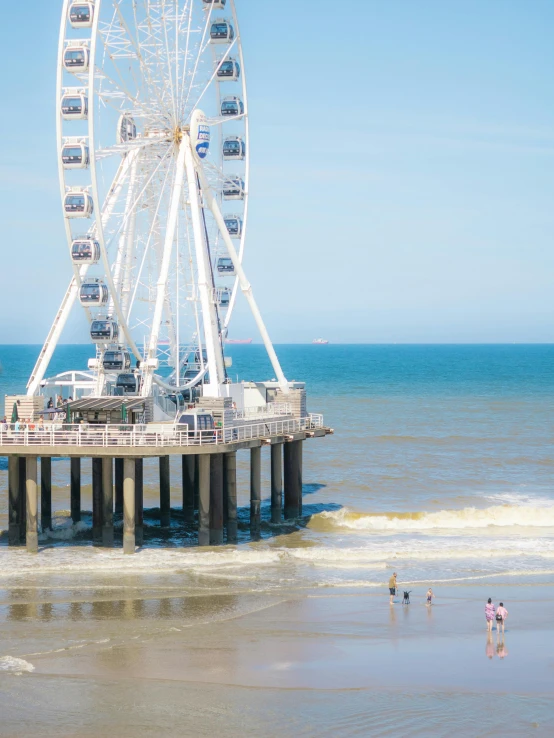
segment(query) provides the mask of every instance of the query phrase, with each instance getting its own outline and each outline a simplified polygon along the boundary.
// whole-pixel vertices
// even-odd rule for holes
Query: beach
[[[82,522],[73,527],[69,515],[69,460],[53,461],[54,531],[41,533],[39,555],[8,547],[6,532],[0,533],[0,736],[98,736],[112,731],[122,736],[198,735],[243,736],[551,735],[553,730],[554,499],[552,473],[554,347],[291,347],[279,349],[288,375],[308,378],[310,411],[323,413],[336,434],[317,444],[305,443],[303,518],[277,526],[270,523],[268,458],[263,458],[262,540],[249,539],[248,457],[239,458],[239,544],[210,549],[197,548],[194,530],[183,522],[178,459],[172,464],[172,528],[160,529],[156,460],[145,463],[145,545],[131,558],[121,551],[121,520],[117,520],[114,550],[92,547],[90,462],[83,463]],[[488,596],[510,612],[503,644],[488,641],[483,608]],[[242,377],[268,373],[258,346],[233,347],[235,371]],[[11,347],[3,347],[0,393],[21,389],[29,366],[9,361]],[[6,460],[0,460],[0,530],[5,531],[7,507]],[[392,571],[398,572],[398,603],[390,607],[387,584]],[[87,347],[63,347],[75,365]],[[429,585],[437,596],[430,609],[424,603]],[[329,366],[341,367],[341,384],[328,373]],[[402,590],[411,590],[411,605],[401,605]],[[67,354],[54,359],[68,364]]]
[[[412,597],[411,605],[389,605],[386,588],[371,593],[352,590],[253,594],[225,578],[209,578],[204,594],[198,592],[202,577],[192,586],[187,577],[175,575],[165,584],[137,576],[92,578],[87,587],[64,582],[64,589],[48,591],[31,583],[27,588],[3,590],[0,610],[5,643],[0,668],[1,735],[28,736],[32,730],[47,736],[97,736],[109,731],[122,736],[187,735],[255,736],[336,735],[551,735],[554,725],[551,697],[554,686],[554,655],[551,648],[554,593],[551,585],[527,586],[499,579],[484,584],[440,587],[436,604],[427,608],[422,597]],[[487,637],[483,610],[486,596],[500,591],[511,612],[504,637]],[[196,594],[182,594],[196,586]]]

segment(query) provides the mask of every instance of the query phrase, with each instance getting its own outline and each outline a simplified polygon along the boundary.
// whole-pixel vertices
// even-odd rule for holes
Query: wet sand
[[[554,588],[503,584],[501,594],[511,614],[504,639],[487,638],[483,611],[485,598],[495,591],[490,585],[440,587],[435,605],[426,608],[422,597],[413,597],[411,606],[389,605],[386,591],[326,590],[290,594],[251,594],[239,591],[216,594],[178,595],[179,577],[171,584],[151,586],[145,578],[127,577],[118,581],[104,579],[85,591],[67,584],[56,589],[3,589],[0,605],[3,638],[0,666],[0,736],[99,736],[109,732],[120,736],[201,735],[237,736],[404,735],[533,735],[553,735],[554,711],[551,698],[554,688]]]

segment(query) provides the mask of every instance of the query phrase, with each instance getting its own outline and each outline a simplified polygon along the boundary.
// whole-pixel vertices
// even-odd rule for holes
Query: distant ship
[[[330,342],[328,340],[321,338],[317,338],[312,341],[313,344],[322,345],[326,345]]]
[[[247,338],[249,339],[227,339],[225,340],[226,344],[251,344],[253,340],[252,338]]]

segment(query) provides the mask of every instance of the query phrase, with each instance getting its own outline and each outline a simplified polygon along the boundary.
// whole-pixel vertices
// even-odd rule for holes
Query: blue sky
[[[526,342],[554,340],[554,206],[554,53],[551,36],[554,25],[554,3],[549,0],[397,0],[354,3],[238,0],[250,92],[252,173],[251,229],[245,266],[275,342],[303,342],[322,335],[334,342]],[[42,342],[71,274],[64,237],[57,180],[55,141],[55,68],[59,19],[58,2],[9,3],[0,55],[3,111],[0,121],[0,213],[3,227],[0,342]],[[257,336],[245,307],[239,306],[233,336]],[[65,331],[64,342],[87,340],[82,319],[78,314]]]

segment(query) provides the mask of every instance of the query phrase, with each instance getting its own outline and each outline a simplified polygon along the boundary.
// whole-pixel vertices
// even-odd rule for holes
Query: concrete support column
[[[194,523],[195,481],[196,483],[195,474],[196,464],[194,455],[182,455],[182,483],[183,505],[183,514],[185,523]]]
[[[285,508],[285,519],[298,518],[302,511],[302,441],[293,441],[284,444],[284,482]]]
[[[199,499],[200,495],[199,490],[199,454],[194,457],[195,461],[195,475],[194,498],[194,510],[199,512]]]
[[[71,468],[71,480],[70,497],[71,515],[73,523],[75,524],[81,521],[81,459],[77,457],[70,460]]]
[[[271,522],[277,524],[281,522],[282,518],[282,497],[283,475],[283,443],[278,443],[271,446]]]
[[[261,447],[251,448],[250,483],[250,526],[251,536],[254,540],[258,540],[260,536],[261,506]]]
[[[135,535],[136,521],[135,496],[136,492],[135,488],[136,468],[135,459],[131,458],[125,458],[124,462],[123,477],[123,506],[124,510],[123,517],[124,522],[123,543],[123,548],[124,554],[135,554]]]
[[[37,456],[26,458],[26,545],[28,553],[38,553],[38,496],[37,473]]]
[[[302,515],[303,513],[303,456],[304,442],[299,440],[298,445],[298,470],[299,478],[298,483],[299,491],[298,495],[299,507],[299,514]]]
[[[113,459],[105,456],[102,460],[102,545],[105,547],[113,547],[114,541],[113,519],[114,501],[113,472]]]
[[[93,518],[93,544],[98,545],[102,543],[102,506],[103,502],[102,495],[102,458],[92,458],[92,496]]]
[[[124,492],[123,488],[124,480],[124,460],[121,458],[115,458],[115,513],[121,515],[123,514],[123,508],[124,504],[123,499]]]
[[[206,454],[201,454],[197,456],[198,460],[198,475],[199,497],[199,518],[198,539],[200,547],[209,545],[210,539],[210,457]]]
[[[143,530],[143,459],[138,457],[135,461],[135,542],[136,546],[142,546],[144,541]]]
[[[26,457],[18,457],[19,473],[19,492],[20,514],[20,541],[21,545],[25,545],[26,539],[26,514],[27,506],[26,483]]]
[[[237,543],[237,489],[236,452],[224,454],[224,494],[227,505],[227,543]]]
[[[41,526],[43,531],[51,529],[52,517],[52,461],[50,457],[41,457]]]
[[[171,517],[171,510],[170,506],[171,502],[170,497],[170,456],[164,456],[159,458],[160,488],[160,524],[162,528],[166,528],[170,527]]]
[[[223,454],[214,454],[210,456],[210,545],[221,545],[223,542]]]
[[[20,533],[21,523],[20,516],[21,512],[19,474],[19,458],[15,456],[8,456],[8,474],[9,496],[9,527],[8,540],[10,546],[18,546],[20,543]]]

